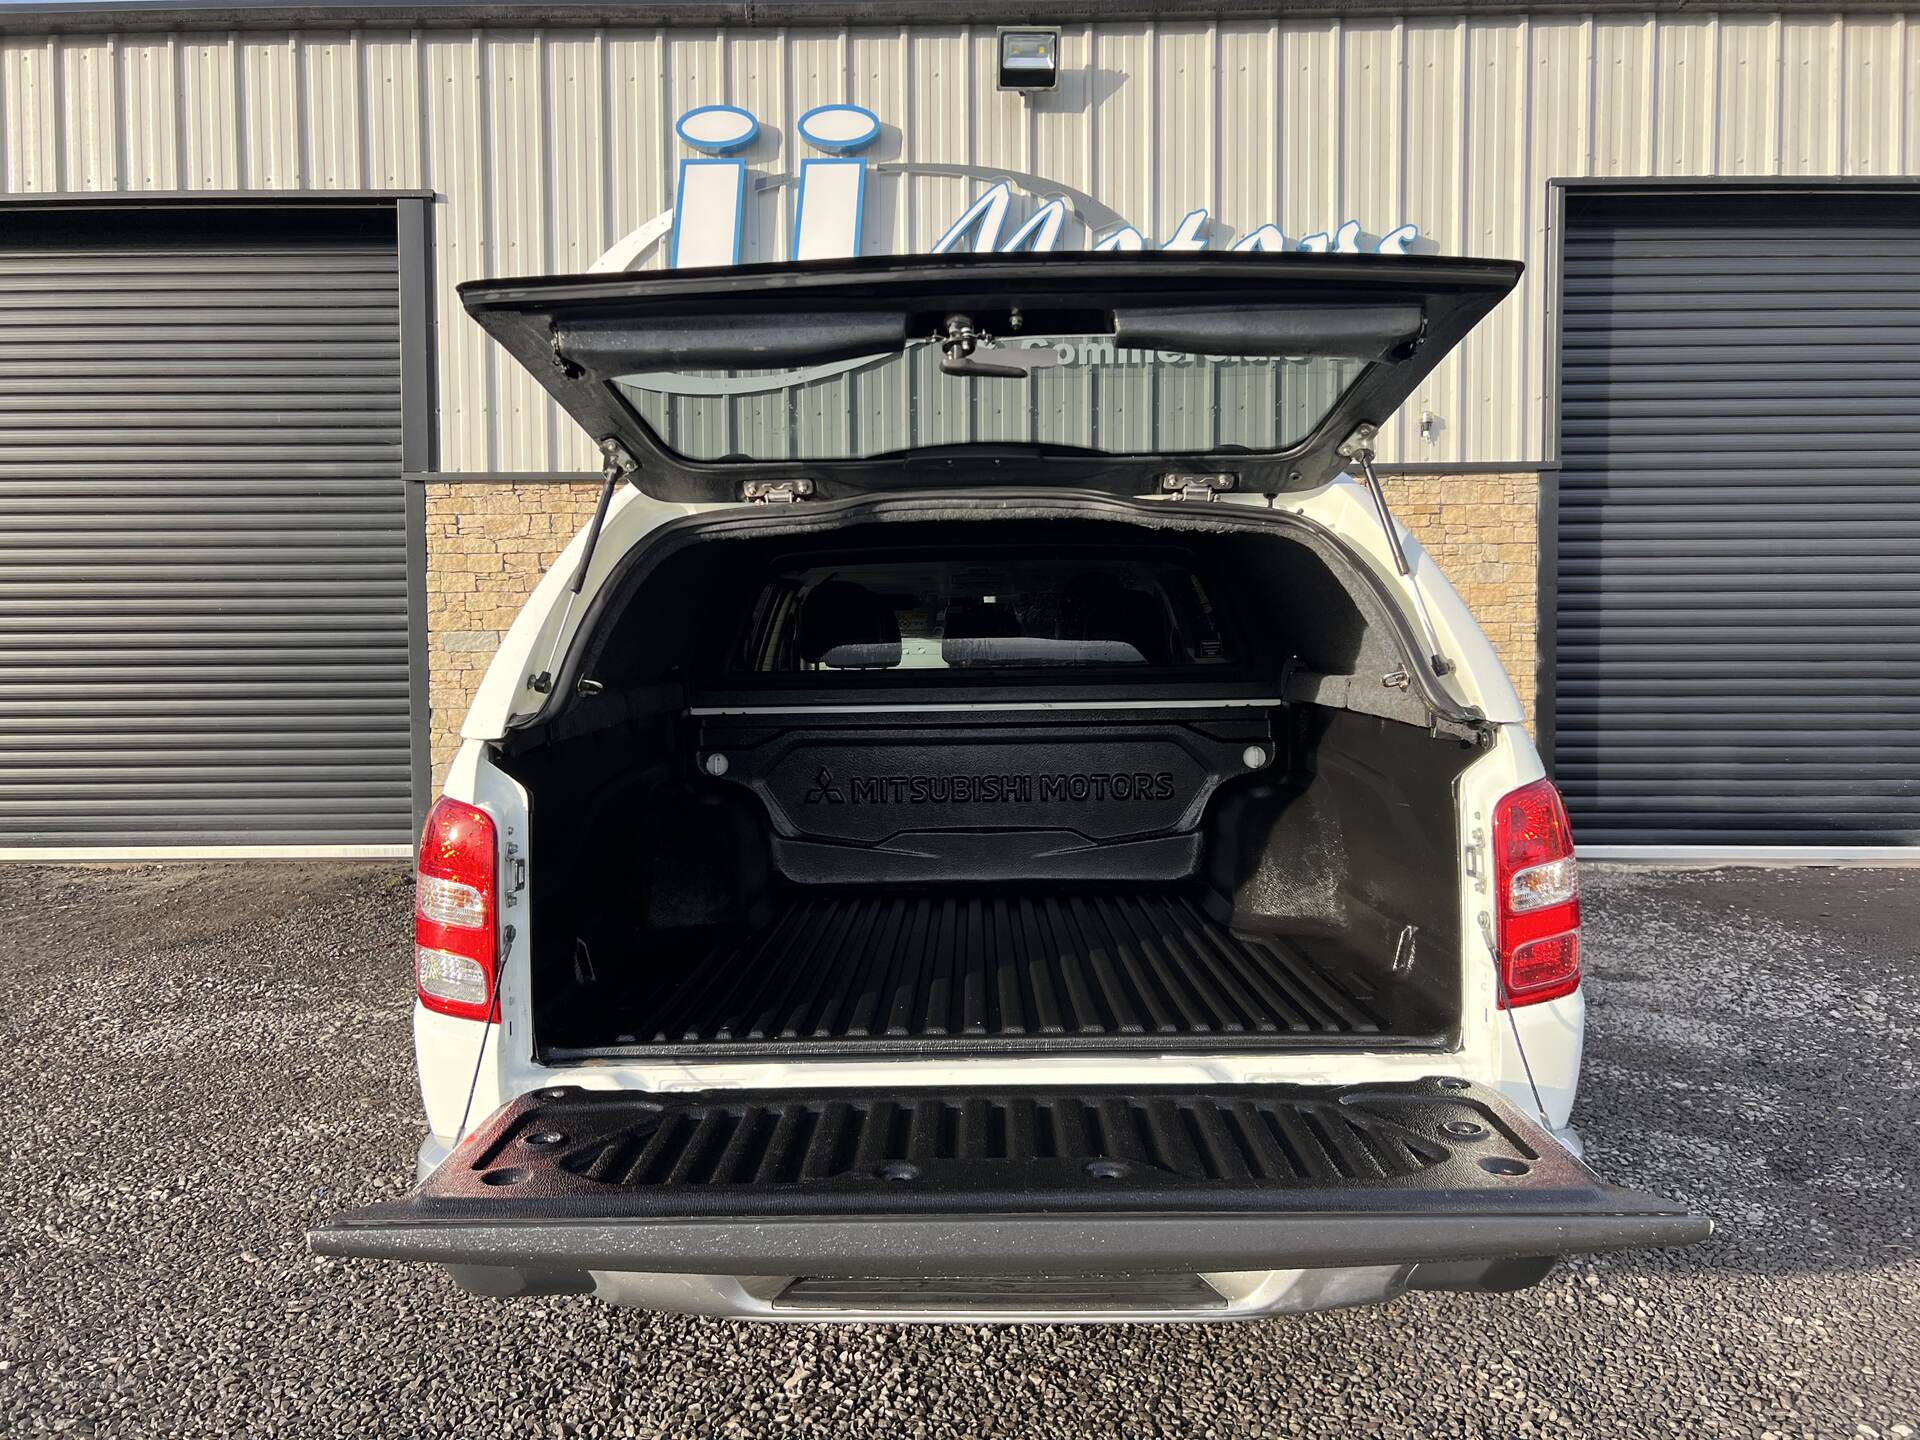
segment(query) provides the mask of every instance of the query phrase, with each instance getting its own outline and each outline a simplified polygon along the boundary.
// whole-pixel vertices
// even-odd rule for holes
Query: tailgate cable
[[[1500,1008],[1505,1011],[1541,1124],[1551,1133],[1554,1127],[1550,1123],[1522,1040],[1501,969],[1498,951],[1486,910],[1478,913],[1479,928],[1493,962],[1497,997]]]
[[[468,1131],[468,1126],[486,1051],[488,1038],[498,1027],[500,1021],[502,964],[496,968],[489,1007],[459,1124],[449,1151],[449,1156],[458,1148]],[[511,924],[503,927],[500,955],[503,962],[512,945],[516,932]]]

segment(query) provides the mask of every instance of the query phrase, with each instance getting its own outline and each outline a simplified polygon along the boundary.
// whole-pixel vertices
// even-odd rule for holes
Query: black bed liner
[[[798,895],[764,925],[684,953],[651,987],[598,1010],[621,1015],[625,1033],[609,1046],[554,1047],[561,1056],[643,1046],[649,1054],[856,1050],[860,1053],[1067,1049],[1246,1049],[1311,1040],[1315,1047],[1438,1047],[1447,1039],[1442,1018],[1378,998],[1332,937],[1228,926],[1187,893],[1053,890],[1017,893],[889,892]],[[658,952],[643,967],[658,974]]]
[[[1116,1268],[1184,1271],[1540,1256],[1694,1241],[1712,1228],[1677,1205],[1601,1181],[1495,1092],[1445,1076],[1353,1087],[1268,1086],[1057,1090],[698,1092],[593,1091],[563,1086],[527,1094],[503,1107],[410,1197],[341,1216],[309,1237],[321,1253],[473,1264],[811,1275],[1095,1273]]]

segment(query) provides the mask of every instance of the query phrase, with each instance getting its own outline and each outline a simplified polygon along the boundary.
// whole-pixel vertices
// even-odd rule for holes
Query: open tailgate
[[[1509,1259],[1692,1243],[1711,1233],[1711,1223],[1653,1195],[1608,1185],[1494,1092],[1448,1078],[1383,1085],[1048,1090],[639,1093],[562,1087],[534,1092],[502,1108],[409,1197],[346,1213],[309,1235],[320,1254],[565,1271],[638,1271],[752,1275],[871,1276],[1255,1270]]]

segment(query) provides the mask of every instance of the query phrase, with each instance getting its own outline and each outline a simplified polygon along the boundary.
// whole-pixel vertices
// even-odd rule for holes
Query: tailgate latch
[[[749,503],[772,504],[786,504],[813,497],[815,490],[814,482],[809,478],[798,477],[790,479],[771,481],[748,480],[741,484],[741,499]]]
[[[1465,874],[1473,881],[1477,890],[1484,894],[1487,890],[1488,878],[1484,862],[1484,829],[1476,824],[1463,853]]]
[[[526,861],[516,842],[509,838],[504,849],[508,864],[508,882],[503,891],[503,903],[509,907],[517,906],[520,892],[524,890],[526,883]]]
[[[1210,502],[1221,494],[1232,491],[1237,484],[1237,476],[1231,472],[1193,473],[1169,472],[1160,475],[1160,491],[1175,501],[1195,499]]]

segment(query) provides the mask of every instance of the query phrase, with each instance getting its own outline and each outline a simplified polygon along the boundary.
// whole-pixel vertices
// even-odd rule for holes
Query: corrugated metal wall
[[[1528,283],[1415,399],[1439,418],[1435,442],[1418,441],[1407,420],[1385,439],[1385,457],[1414,463],[1545,459],[1547,179],[1561,175],[1912,175],[1920,163],[1920,53],[1905,16],[1681,17],[1116,25],[1067,30],[1061,90],[1035,102],[995,91],[992,27],[762,31],[513,30],[15,38],[0,46],[0,186],[9,191],[422,186],[435,189],[443,466],[467,471],[592,467],[591,449],[534,384],[462,319],[451,288],[464,278],[585,268],[608,244],[667,207],[679,146],[670,122],[688,107],[724,100],[749,107],[778,135],[811,105],[847,99],[874,109],[888,127],[873,158],[1017,168],[1087,192],[1157,239],[1198,206],[1241,233],[1271,220],[1295,237],[1356,218],[1372,233],[1411,221],[1444,252],[1519,257],[1534,266]],[[874,225],[896,249],[926,248],[978,186],[958,178],[869,191]],[[765,173],[783,173],[799,159],[766,137],[746,157]]]

